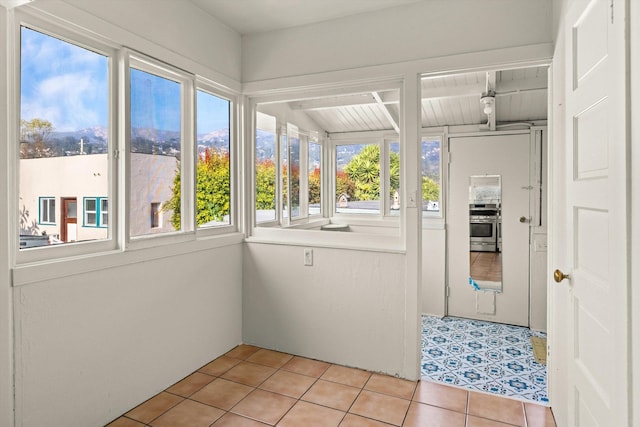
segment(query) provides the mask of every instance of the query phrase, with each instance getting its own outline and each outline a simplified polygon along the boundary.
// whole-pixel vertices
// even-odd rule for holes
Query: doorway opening
[[[423,236],[423,259],[422,376],[427,379],[477,390],[548,404],[546,381],[546,366],[534,359],[531,337],[545,338],[547,325],[546,288],[546,181],[548,64],[527,67],[425,76],[422,82],[422,125],[440,126],[445,137],[442,150],[443,206],[441,241],[446,251],[444,272],[434,272],[427,258],[434,251],[424,250],[432,239]],[[434,289],[428,282],[434,283],[436,278],[442,278],[443,289]],[[439,233],[423,229],[430,236]]]

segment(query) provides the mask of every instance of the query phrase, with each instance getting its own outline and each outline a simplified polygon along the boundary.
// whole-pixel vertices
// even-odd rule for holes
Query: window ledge
[[[244,240],[248,243],[273,244],[295,246],[306,246],[379,252],[396,253],[404,254],[406,251],[404,245],[400,236],[394,236],[371,233],[347,232],[336,231],[277,229],[256,228],[253,235]]]
[[[197,239],[179,243],[125,251],[115,250],[67,258],[43,261],[20,265],[13,268],[12,273],[12,286],[21,286],[75,275],[124,266],[141,262],[177,256],[207,250],[238,244],[242,242],[244,238],[243,233],[231,233],[224,235]]]

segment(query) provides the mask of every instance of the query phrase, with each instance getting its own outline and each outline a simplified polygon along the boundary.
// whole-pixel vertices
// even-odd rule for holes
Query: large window
[[[10,203],[19,213],[15,227],[19,229],[18,263],[37,261],[129,247],[141,248],[235,231],[233,181],[235,96],[215,83],[139,53],[98,41],[92,36],[18,11],[20,26],[15,29],[19,43],[15,96],[19,99],[20,110],[14,131],[16,142],[10,151],[19,159],[14,168],[16,186]],[[127,135],[114,145],[112,135]],[[75,242],[91,242],[80,246]],[[115,205],[124,200],[124,207]]]
[[[110,120],[109,108],[110,86],[110,64],[112,56],[100,47],[92,50],[22,25],[20,29],[20,85],[19,90],[20,106],[18,199],[20,248],[27,250],[38,246],[104,240],[110,237],[107,223],[101,228],[77,228],[76,219],[65,206],[90,194],[109,194]],[[57,205],[55,201],[64,199],[69,203]],[[98,218],[91,215],[91,222],[98,224]],[[96,204],[93,208],[94,215],[99,210]]]

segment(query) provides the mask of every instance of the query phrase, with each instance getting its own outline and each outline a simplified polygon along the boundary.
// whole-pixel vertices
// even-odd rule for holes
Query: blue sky
[[[55,131],[70,131],[97,126],[107,127],[108,121],[108,57],[23,27],[21,35],[21,118],[27,120],[38,118],[48,120],[53,124]],[[131,76],[132,127],[152,127],[163,130],[180,130],[180,89],[178,83],[144,72],[133,70]],[[229,101],[198,91],[198,133],[206,133],[228,127]]]

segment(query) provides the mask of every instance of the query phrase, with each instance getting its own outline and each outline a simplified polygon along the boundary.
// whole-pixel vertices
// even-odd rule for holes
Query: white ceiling
[[[311,24],[334,19],[418,2],[423,0],[190,0],[196,5],[241,34],[257,33]]]

